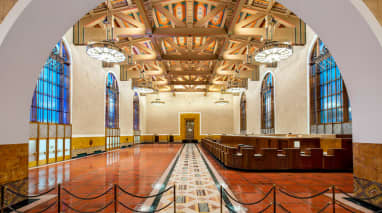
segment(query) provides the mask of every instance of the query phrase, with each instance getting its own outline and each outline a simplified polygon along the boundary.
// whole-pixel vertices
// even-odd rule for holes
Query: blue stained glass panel
[[[118,94],[119,96],[119,91],[117,81],[115,77],[112,73],[108,73],[106,81],[106,114],[105,112],[106,118],[105,117],[106,122],[105,123],[107,128],[119,128],[119,111],[118,107],[119,99]]]
[[[48,59],[41,70],[34,93],[31,108],[30,121],[35,122],[44,122],[64,124],[70,124],[70,119],[62,119],[64,113],[63,109],[70,104],[70,98],[63,97],[66,95],[70,97],[69,85],[70,79],[70,74],[68,56],[66,50],[61,41],[56,44]],[[64,76],[61,71],[65,65],[67,76]],[[64,87],[67,82],[68,86]],[[66,57],[62,57],[65,53]]]

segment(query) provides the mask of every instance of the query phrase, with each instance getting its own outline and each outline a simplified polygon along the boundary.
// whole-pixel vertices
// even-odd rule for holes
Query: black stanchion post
[[[114,184],[114,212],[117,213],[118,198],[117,188],[117,184]]]
[[[173,188],[173,192],[174,202],[173,200],[174,204],[174,213],[176,213],[176,185],[174,185]]]
[[[335,194],[335,187],[333,184],[331,188],[332,188],[332,203],[333,213],[335,213],[335,207],[336,203]]]
[[[57,193],[57,212],[60,213],[61,211],[61,184],[58,184]]]
[[[223,213],[223,187],[221,184],[220,189],[220,213]]]
[[[0,207],[1,213],[4,213],[4,209],[5,197],[4,198],[5,194],[5,186],[3,185],[1,185],[1,196]]]
[[[274,213],[276,213],[277,205],[276,194],[277,190],[276,192],[276,186],[274,183],[273,188],[273,201]]]

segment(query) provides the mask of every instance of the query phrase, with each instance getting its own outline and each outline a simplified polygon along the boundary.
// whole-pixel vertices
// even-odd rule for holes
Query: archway
[[[85,0],[80,2],[72,0],[65,1],[53,0],[48,2],[41,0],[32,1],[26,0],[20,0],[3,22],[0,34],[1,43],[0,52],[0,64],[2,64],[1,81],[0,87],[2,100],[1,113],[2,119],[12,121],[0,125],[3,137],[2,144],[24,143],[28,135],[27,120],[29,102],[38,73],[41,67],[53,45],[68,28],[85,13],[103,1],[101,0]],[[378,124],[382,117],[382,112],[378,111],[382,105],[382,100],[375,99],[382,87],[379,83],[382,73],[378,71],[382,64],[378,57],[382,54],[382,48],[378,39],[382,36],[376,34],[378,23],[363,3],[357,1],[339,0],[334,2],[329,0],[311,2],[307,1],[301,1],[281,0],[281,2],[305,20],[320,36],[330,49],[341,69],[348,87],[350,97],[353,104],[354,142],[370,142],[379,143],[382,137],[378,130]],[[20,85],[16,90],[10,91],[5,90],[14,82],[10,79],[18,79]],[[349,54],[350,43],[354,51]],[[364,75],[358,74],[361,69]],[[338,15],[340,7],[342,15]],[[32,73],[28,70],[37,70]]]

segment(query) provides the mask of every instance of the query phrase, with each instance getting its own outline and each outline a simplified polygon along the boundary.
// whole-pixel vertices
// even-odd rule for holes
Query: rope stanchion
[[[321,213],[325,211],[331,204],[329,201],[324,207],[320,209],[317,213]]]
[[[174,207],[174,213],[176,213],[176,185],[173,185],[173,193],[174,201],[173,199]]]
[[[111,191],[112,189],[113,191],[113,187],[112,187],[108,189],[103,193],[93,197],[81,197],[77,195],[76,195],[64,188],[62,188],[62,190],[69,194],[71,196],[78,199],[83,200],[93,200],[101,197],[105,195]]]
[[[110,202],[103,207],[95,211],[81,211],[76,209],[64,202],[62,202],[64,206],[65,206],[71,210],[78,213],[97,213],[102,211],[105,210],[105,209],[113,204],[113,201]]]
[[[123,189],[122,187],[118,186],[119,189],[124,193],[129,195],[133,197],[140,198],[150,198],[159,196],[165,193],[173,188],[175,187],[173,186],[172,186],[163,191],[159,193],[154,195],[144,196],[135,195]]]
[[[279,189],[280,192],[290,197],[297,199],[311,199],[319,196],[322,195],[327,192],[331,190],[329,189],[330,188],[326,189],[323,191],[313,195],[304,197],[305,196],[299,196],[291,194],[281,189]]]
[[[341,207],[347,211],[353,213],[357,213],[353,211],[347,207],[346,207],[343,205],[337,202],[334,204],[336,204]]]
[[[175,202],[173,201],[171,202],[165,206],[160,209],[156,210],[148,211],[142,211],[134,209],[129,207],[123,203],[119,201],[118,203],[125,208],[131,211],[141,213],[150,213],[159,212],[167,208],[173,204]]]
[[[61,211],[61,184],[58,184],[57,197],[57,212],[60,213]]]
[[[331,188],[332,192],[332,212],[335,213],[336,198],[335,197],[335,187],[333,184]]]
[[[274,203],[269,203],[271,204],[267,204],[269,205],[267,206],[263,209],[258,212],[258,213],[262,213],[269,209],[273,204]]]
[[[278,206],[286,212],[289,213],[291,213],[291,211],[290,211],[285,207],[281,204],[278,204]]]
[[[34,198],[42,196],[47,194],[51,192],[57,188],[55,187],[45,192],[39,194],[33,195],[28,195],[22,194],[11,189],[7,187],[6,186],[6,190],[11,193],[19,197],[28,198]]]
[[[255,205],[265,200],[271,193],[274,189],[274,187],[273,187],[259,200],[254,202],[248,203],[241,202],[236,199],[229,193],[224,189],[222,190],[224,190],[223,193],[227,195],[230,199],[242,205]]]
[[[118,199],[118,193],[117,189],[118,191],[117,184],[114,184],[113,188],[114,186],[114,198],[113,196],[114,200],[114,212],[117,213],[118,201],[117,203]]]
[[[220,213],[223,213],[223,196],[224,190],[222,184],[220,187]]]
[[[274,198],[273,203],[274,209],[274,213],[276,213],[277,207],[276,192],[277,192],[275,183],[273,186],[273,200]]]

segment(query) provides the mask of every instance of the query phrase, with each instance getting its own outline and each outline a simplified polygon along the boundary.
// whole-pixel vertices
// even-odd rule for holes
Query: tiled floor
[[[220,193],[214,181],[195,144],[186,144],[172,173],[166,188],[176,185],[177,191],[177,206],[176,208],[177,212],[192,213],[204,212],[219,213],[220,211]],[[173,195],[171,190],[170,192],[165,193],[160,200],[159,205],[157,209],[160,209],[164,207],[173,200]],[[173,205],[163,210],[163,212],[173,212]],[[225,208],[223,212],[225,213],[230,212]]]
[[[353,177],[352,173],[290,173],[250,172],[234,170],[225,168],[222,164],[201,148],[215,168],[219,173],[238,199],[243,202],[253,202],[258,200],[264,196],[268,190],[272,188],[273,184],[284,189],[289,192],[301,196],[308,196],[324,190],[333,185],[335,185],[346,192],[353,192]],[[304,200],[299,200],[285,196],[278,191],[276,195],[277,202],[282,204],[286,208],[293,213],[297,212],[306,213],[312,212],[316,213],[327,204],[331,199],[327,196],[323,195],[316,198]],[[248,210],[248,212],[257,212],[266,207],[272,200],[272,195],[270,197],[257,206],[245,206]],[[348,212],[336,206],[336,213],[341,212]],[[330,206],[323,212],[332,212],[332,207]],[[278,207],[276,212],[286,212],[279,207]],[[265,212],[272,212],[272,209],[269,209]],[[355,210],[354,210],[354,212],[360,212]]]
[[[43,192],[59,183],[63,183],[63,187],[77,195],[87,197],[91,197],[101,193],[112,187],[112,184],[118,184],[129,192],[140,195],[148,195],[152,190],[153,185],[166,169],[180,148],[180,144],[168,145],[154,145],[146,144],[112,152],[56,164],[29,170],[29,189],[30,193]],[[64,191],[62,195],[65,202],[80,210],[87,211],[93,211],[109,203],[112,199],[112,191],[105,196],[92,201],[80,201],[77,199],[69,197]],[[138,203],[142,203],[145,199],[132,198],[122,194],[119,199],[130,207],[134,208]],[[112,207],[110,207],[103,212],[112,212]],[[64,212],[72,212],[65,207]],[[118,212],[131,212],[122,209]],[[57,212],[54,207],[50,212]],[[53,200],[45,204],[53,202]],[[40,206],[39,209],[44,208]]]
[[[153,186],[162,175],[180,149],[181,145],[151,145],[147,144],[126,149],[42,167],[30,170],[29,185],[30,193],[43,192],[59,183],[63,183],[63,187],[77,195],[86,197],[98,195],[108,189],[114,184],[119,184],[128,191],[140,195],[148,195],[153,190]],[[261,198],[274,184],[292,193],[302,196],[307,196],[325,189],[334,184],[347,192],[352,192],[353,188],[352,173],[270,173],[246,172],[228,169],[224,167],[208,153],[204,152],[211,164],[223,178],[227,185],[238,199],[244,202],[252,202]],[[329,197],[324,195],[313,199],[299,200],[287,197],[277,191],[277,201],[292,212],[317,212],[330,201]],[[75,208],[84,211],[95,211],[112,201],[113,195],[111,191],[105,196],[92,201],[80,201],[63,192],[62,194],[64,202],[69,204]],[[145,201],[143,199],[133,198],[120,194],[118,199],[132,208]],[[273,200],[269,198],[257,206],[245,206],[249,212],[257,212],[267,206]],[[37,208],[41,209],[54,201],[54,199]],[[104,212],[113,212],[113,206],[109,206]],[[131,212],[119,206],[118,212]],[[336,212],[346,212],[337,206]],[[323,212],[332,212],[331,206]],[[278,207],[276,212],[286,212]],[[64,207],[64,212],[74,212]],[[57,212],[54,206],[49,212]],[[265,212],[272,212],[271,208]],[[35,209],[29,212],[36,212]]]

